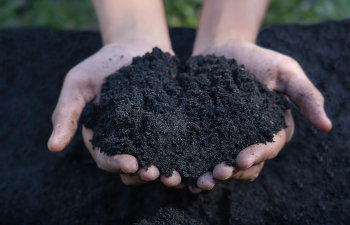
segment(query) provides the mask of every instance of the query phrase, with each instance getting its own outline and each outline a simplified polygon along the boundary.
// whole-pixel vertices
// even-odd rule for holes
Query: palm
[[[238,64],[243,64],[247,70],[253,73],[259,81],[266,84],[269,89],[285,94],[288,97],[296,104],[307,119],[314,125],[322,131],[327,131],[331,129],[331,124],[324,111],[323,106],[323,97],[317,89],[312,84],[306,76],[299,64],[293,59],[287,56],[271,50],[262,48],[252,43],[246,42],[236,42],[220,46],[215,46],[200,53],[203,54],[214,54],[218,56],[223,56],[236,59]],[[197,186],[199,187],[198,192],[202,189],[207,190],[211,189],[215,184],[214,178],[220,180],[224,180],[231,178],[245,180],[254,180],[259,174],[266,160],[274,158],[284,146],[287,141],[291,139],[294,129],[294,122],[290,110],[285,111],[285,117],[287,128],[277,133],[274,137],[274,142],[270,142],[266,144],[257,144],[248,147],[240,152],[236,159],[236,167],[232,167],[222,163],[216,166],[213,171],[205,174],[198,179]]]
[[[48,145],[49,149],[54,152],[60,151],[69,143],[77,128],[77,122],[86,103],[91,102],[95,104],[99,103],[101,89],[106,77],[122,67],[131,63],[133,57],[141,55],[151,50],[153,46],[142,43],[133,43],[123,43],[123,45],[110,44],[105,46],[99,51],[76,66],[69,71],[65,79],[58,103],[52,117],[54,127],[54,131],[51,136]],[[121,177],[125,183],[138,183],[142,181],[148,181],[156,179],[159,175],[159,170],[154,166],[139,169],[136,158],[130,155],[118,155],[109,157],[104,154],[98,149],[94,149],[89,140],[91,140],[93,133],[91,129],[87,129],[83,126],[83,136],[84,142],[89,151],[99,167],[110,172],[124,173]],[[174,184],[174,176],[169,178],[163,178],[164,183],[170,186]],[[176,184],[180,182],[179,175],[175,177]],[[132,174],[138,171],[137,176],[129,176],[125,174]],[[171,50],[167,49],[170,54]]]

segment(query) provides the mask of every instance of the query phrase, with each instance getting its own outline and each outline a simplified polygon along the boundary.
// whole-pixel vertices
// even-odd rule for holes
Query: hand
[[[136,0],[130,0],[126,1],[118,0],[92,0],[100,27],[102,39],[105,46],[92,56],[73,68],[66,76],[58,103],[52,117],[54,129],[48,143],[49,149],[54,152],[63,150],[70,141],[74,134],[77,128],[77,122],[86,103],[98,103],[100,96],[101,87],[107,76],[115,72],[121,67],[129,64],[134,56],[142,55],[157,46],[163,51],[173,54],[164,12],[163,1],[159,0],[140,1]],[[83,127],[83,137],[86,145],[99,167],[108,171],[122,173],[121,177],[124,182],[130,184],[138,183],[155,179],[159,176],[159,170],[154,166],[147,168],[139,168],[136,158],[130,155],[118,155],[109,157],[104,154],[98,149],[93,149],[89,141],[93,135],[92,131]],[[161,181],[168,186],[175,186],[181,182],[181,178],[179,174],[175,172],[169,177],[161,176]]]
[[[330,131],[332,125],[324,110],[324,99],[322,95],[310,81],[298,63],[290,57],[271,50],[260,47],[250,42],[239,41],[226,44],[214,45],[209,49],[195,50],[194,55],[203,54],[201,55],[214,54],[218,56],[223,56],[236,59],[238,64],[243,64],[247,70],[253,73],[259,81],[266,84],[268,88],[274,91],[282,93],[291,99],[297,106],[301,112],[315,127],[324,132]],[[217,180],[222,181],[231,178],[235,179],[252,181],[257,178],[262,169],[265,161],[276,157],[279,152],[287,142],[291,139],[294,129],[294,122],[290,110],[285,111],[285,117],[287,128],[277,133],[274,137],[274,142],[269,142],[265,144],[256,144],[248,147],[240,152],[236,159],[236,167],[229,166],[224,163],[217,165],[212,172],[208,172],[200,177],[197,182],[198,188],[190,188],[193,192],[197,193],[203,190],[209,190],[213,188]]]
[[[130,155],[124,154],[116,155],[112,156],[108,156],[101,152],[100,149],[94,149],[90,141],[93,137],[93,133],[91,129],[87,129],[84,125],[82,130],[84,142],[89,151],[96,162],[98,167],[104,170],[115,173],[120,173],[120,177],[124,184],[131,185],[136,185],[155,180],[159,177],[160,173],[159,169],[153,165],[147,168],[139,168],[138,162],[136,158]],[[160,175],[160,180],[165,186],[172,187],[179,187],[181,182],[181,178],[180,174],[175,170],[172,175],[168,177],[164,175]]]
[[[114,44],[109,44],[105,46],[96,53],[79,64],[70,70],[65,79],[58,103],[52,117],[54,129],[48,143],[48,148],[53,152],[61,151],[70,141],[76,131],[79,118],[86,103],[91,102],[97,104],[99,100],[100,96],[101,87],[107,76],[113,73],[123,66],[130,64],[134,56],[142,55],[148,51],[151,51],[153,46],[137,42],[132,43]],[[121,177],[124,183],[131,184],[139,183],[156,179],[159,175],[159,170],[154,166],[139,169],[137,159],[130,155],[118,155],[110,157],[101,152],[98,148],[94,150],[89,140],[91,140],[93,135],[92,130],[83,127],[83,137],[86,146],[99,167],[107,171],[118,173],[126,173],[121,175]],[[166,185],[171,186],[177,185],[181,179],[179,175],[175,173],[175,175],[167,178],[163,176],[161,179]],[[172,53],[172,49],[163,48],[163,50]],[[136,173],[137,171],[137,175],[125,175]]]

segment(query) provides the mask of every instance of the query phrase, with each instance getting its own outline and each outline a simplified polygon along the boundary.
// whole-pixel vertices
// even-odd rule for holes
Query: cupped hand
[[[234,58],[238,64],[242,64],[250,72],[254,74],[259,81],[267,85],[269,89],[286,95],[298,107],[301,112],[315,127],[324,132],[328,132],[332,126],[331,122],[327,116],[324,109],[324,99],[322,95],[307,77],[299,63],[290,57],[274,51],[260,47],[250,42],[238,41],[227,44],[213,45],[209,48],[199,49],[194,51],[194,55],[200,55],[214,54],[218,56],[224,56],[227,58]],[[236,159],[236,163],[235,167],[227,165],[223,162],[215,167],[212,172],[208,172],[202,175],[197,181],[197,187],[191,187],[190,190],[196,194],[203,190],[209,190],[213,188],[216,182],[233,178],[234,179],[252,181],[257,178],[263,167],[265,161],[276,157],[285,144],[291,139],[294,129],[294,122],[290,110],[285,111],[285,119],[287,127],[279,132],[274,137],[273,142],[261,143],[250,146],[240,152]]]
[[[160,175],[159,169],[153,165],[147,168],[139,168],[138,162],[136,158],[130,155],[125,154],[121,154],[112,156],[108,156],[102,152],[101,152],[99,148],[94,149],[90,141],[93,137],[93,133],[91,129],[87,129],[84,125],[82,131],[82,132],[85,145],[91,154],[93,158],[96,162],[98,167],[109,172],[116,173],[120,173],[120,177],[124,184],[132,185],[141,184],[147,182],[152,181],[156,179],[160,176],[160,181],[165,185],[169,187],[176,187],[180,185],[181,181],[181,177],[177,171],[174,171],[172,175],[168,177],[164,175]]]
[[[113,73],[122,67],[131,63],[133,57],[145,54],[146,52],[151,51],[154,46],[138,42],[129,42],[131,43],[115,44],[115,43],[106,45],[97,52],[70,70],[65,79],[57,105],[52,116],[53,131],[48,143],[48,148],[53,152],[58,152],[63,150],[71,140],[77,129],[79,118],[86,104],[91,102],[95,104],[99,103],[101,87],[107,76]],[[123,155],[107,156],[98,149],[93,149],[90,140],[92,139],[93,133],[91,129],[87,129],[83,126],[83,138],[86,146],[99,167],[104,170],[116,173],[120,173],[124,183],[129,184],[136,184],[153,180],[159,177],[159,171],[154,165],[147,168],[140,168],[136,158],[130,155]],[[175,171],[171,177],[161,176],[161,181],[168,186],[177,186],[181,181],[180,175]],[[162,50],[173,54],[172,50],[159,46]]]

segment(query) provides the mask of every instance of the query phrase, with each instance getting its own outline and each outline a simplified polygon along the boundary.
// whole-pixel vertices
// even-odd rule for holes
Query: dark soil
[[[0,224],[70,224],[116,224],[127,225],[155,215],[160,207],[171,207],[184,211],[186,215],[197,220],[201,219],[213,225],[232,224],[348,224],[350,217],[348,211],[350,207],[350,77],[350,21],[324,23],[307,26],[291,25],[266,28],[260,33],[258,44],[287,54],[299,61],[309,77],[325,96],[326,110],[333,122],[333,130],[327,134],[323,134],[314,128],[292,107],[296,128],[294,137],[275,159],[267,162],[259,178],[253,182],[234,182],[217,185],[212,191],[198,195],[194,195],[185,190],[168,189],[157,181],[135,187],[123,185],[117,175],[108,173],[98,169],[83,144],[80,133],[74,139],[72,143],[64,152],[57,154],[50,153],[47,149],[47,140],[51,131],[50,117],[56,103],[65,74],[73,66],[100,48],[101,42],[97,32],[60,31],[47,29],[0,30]],[[175,29],[170,31],[176,53],[184,60],[189,56],[195,31],[188,29]]]
[[[254,75],[248,72],[234,61],[212,55],[191,57],[186,63],[181,64],[179,60],[167,53],[163,53],[160,49],[154,48],[152,52],[140,57],[134,58],[132,64],[109,76],[102,88],[100,102],[96,107],[92,106],[86,108],[82,121],[95,132],[92,141],[93,147],[99,147],[106,155],[129,154],[135,156],[144,168],[155,164],[165,175],[171,175],[173,170],[178,171],[182,177],[189,178],[194,181],[201,175],[212,169],[222,161],[232,166],[236,157],[239,152],[250,145],[258,143],[265,143],[273,140],[273,135],[285,127],[284,112],[289,106],[288,102],[284,96],[271,91],[263,84],[255,80]]]
[[[169,224],[178,225],[205,225],[206,223],[190,218],[182,211],[177,210],[172,208],[160,208],[156,214],[156,215],[150,218],[146,219],[143,220],[136,224],[134,225],[171,225]]]

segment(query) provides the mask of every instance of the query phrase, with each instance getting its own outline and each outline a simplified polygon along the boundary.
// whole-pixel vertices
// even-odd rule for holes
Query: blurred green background
[[[96,29],[97,25],[92,6],[89,0],[0,0],[0,28],[11,27],[36,26],[45,26],[59,28],[92,29]],[[267,25],[279,23],[310,23],[325,20],[334,20],[346,18],[350,16],[350,0],[272,0],[263,24]],[[164,0],[168,24],[171,26],[180,26],[195,27],[198,22],[199,12],[202,0]]]

